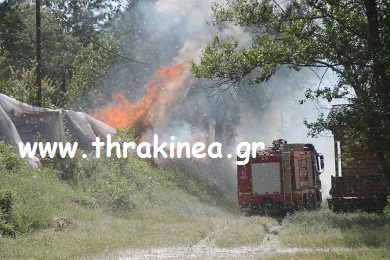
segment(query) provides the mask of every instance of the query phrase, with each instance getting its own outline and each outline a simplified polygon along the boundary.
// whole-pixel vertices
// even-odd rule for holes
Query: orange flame
[[[115,93],[111,96],[113,101],[106,106],[95,110],[90,114],[92,116],[116,129],[133,129],[137,137],[148,130],[153,129],[165,116],[168,111],[172,106],[181,96],[184,84],[187,77],[187,73],[184,73],[184,68],[183,63],[172,67],[165,67],[157,71],[154,79],[150,80],[145,86],[147,93],[141,100],[135,103],[130,103],[122,92]]]

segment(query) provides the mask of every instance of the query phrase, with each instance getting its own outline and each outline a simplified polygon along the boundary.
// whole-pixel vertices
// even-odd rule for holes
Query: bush
[[[26,103],[32,105],[36,102],[36,91],[35,82],[36,78],[35,73],[35,68],[21,71],[16,71],[12,70],[11,74],[8,80],[5,85],[1,88],[1,92],[18,100]],[[51,80],[44,76],[42,79],[42,107],[57,108],[52,102],[54,90],[54,84]]]
[[[18,172],[20,169],[23,163],[22,159],[20,157],[16,152],[15,148],[11,147],[2,141],[0,143],[0,168],[2,168],[8,171]]]
[[[14,235],[15,233],[15,229],[14,225],[12,225],[13,220],[12,209],[12,194],[10,190],[0,190],[0,234],[3,235]]]
[[[390,196],[388,199],[388,204],[384,209],[384,211],[383,211],[385,215],[390,216]]]

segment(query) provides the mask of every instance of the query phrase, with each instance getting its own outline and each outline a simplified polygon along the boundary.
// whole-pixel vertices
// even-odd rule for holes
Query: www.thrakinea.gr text
[[[94,149],[93,157],[100,158],[104,152],[106,157],[116,156],[118,158],[127,158],[132,150],[140,158],[194,158],[199,159],[207,157],[212,158],[223,158],[222,145],[220,142],[213,142],[207,146],[202,142],[196,142],[192,144],[188,142],[174,142],[175,137],[171,135],[170,142],[159,142],[158,134],[154,134],[152,143],[148,142],[142,142],[138,144],[134,142],[120,142],[112,141],[112,137],[109,133],[106,137],[105,142],[101,141],[100,137],[96,137],[95,141],[90,144]],[[78,142],[38,142],[28,143],[19,142],[19,154],[23,158],[28,157],[32,158],[36,156],[53,158],[58,154],[61,158],[75,158],[78,146]],[[236,147],[236,156],[240,159],[236,161],[238,165],[243,165],[247,164],[251,156],[254,158],[258,149],[264,149],[264,142],[241,142]],[[82,158],[87,158],[88,154],[81,154]],[[225,157],[232,158],[232,154],[226,154]]]

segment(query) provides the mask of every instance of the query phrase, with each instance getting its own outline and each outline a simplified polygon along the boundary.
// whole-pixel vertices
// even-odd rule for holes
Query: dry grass
[[[203,185],[204,182],[182,172],[161,168],[148,162],[131,158],[127,160],[87,161],[83,161],[81,165],[74,163],[67,173],[68,180],[61,180],[52,166],[39,171],[19,162],[15,156],[10,158],[0,153],[0,163],[8,162],[9,169],[0,170],[1,189],[11,190],[13,195],[12,211],[17,233],[15,237],[0,237],[0,259],[71,259],[111,253],[123,248],[137,248],[160,247],[179,245],[193,245],[207,236],[213,229],[213,219],[219,216],[231,216],[229,212],[221,207],[229,207],[223,204],[223,198],[218,198],[219,205],[214,205],[213,197],[218,190],[212,185]],[[191,183],[191,195],[185,188],[187,183]],[[195,196],[202,193],[201,197]]]
[[[279,253],[266,257],[257,257],[252,259],[254,259],[284,260],[287,259],[311,260],[313,259],[320,260],[331,260],[335,259],[350,260],[373,260],[390,259],[390,249],[370,249],[366,248],[359,250],[345,250],[329,249],[326,251],[322,251],[290,253]]]
[[[317,248],[390,248],[390,217],[382,214],[370,214],[361,212],[357,213],[336,214],[325,208],[318,211],[304,212],[299,212],[286,218],[283,222],[283,230],[280,235],[280,239],[283,245],[290,247]]]
[[[87,257],[115,252],[119,249],[155,247],[161,247],[177,245],[191,245],[195,243],[206,236],[211,227],[210,224],[204,221],[190,221],[172,216],[168,216],[164,219],[157,217],[152,217],[148,219],[134,219],[114,218],[105,216],[100,212],[95,211],[90,215],[91,219],[78,222],[70,228],[63,231],[57,231],[53,228],[44,230],[30,234],[21,235],[15,238],[4,238],[0,239],[0,246],[2,249],[0,253],[0,259],[73,259],[81,257]]]
[[[229,248],[233,247],[248,246],[259,246],[263,244],[265,237],[269,235],[278,223],[277,221],[271,218],[254,216],[252,217],[245,217],[237,218],[227,221],[226,225],[218,232],[213,235],[215,245],[219,247]]]
[[[260,247],[266,245],[268,236],[277,241],[278,247],[277,251],[253,258],[290,259],[390,259],[390,216],[360,213],[346,214],[335,214],[326,209],[309,212],[298,212],[291,216],[286,217],[280,227],[275,219],[263,217],[244,217],[238,214],[237,207],[226,199],[221,191],[213,184],[199,178],[194,166],[190,175],[182,171],[189,166],[177,167],[161,167],[133,158],[124,161],[86,162],[82,165],[73,165],[67,181],[61,180],[55,170],[50,167],[40,171],[34,170],[19,162],[16,157],[8,153],[0,153],[0,164],[7,167],[0,170],[1,189],[11,190],[13,195],[12,220],[17,233],[15,237],[0,237],[0,259],[70,259],[114,256],[119,250],[136,248],[140,249],[198,245],[203,243],[220,248],[233,248],[245,246]]]

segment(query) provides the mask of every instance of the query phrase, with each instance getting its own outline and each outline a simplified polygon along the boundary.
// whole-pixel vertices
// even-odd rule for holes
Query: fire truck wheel
[[[332,202],[328,201],[328,204],[329,210],[333,211],[333,206]]]
[[[304,209],[308,209],[308,201],[307,196],[305,193],[303,196],[303,207]]]
[[[245,216],[248,217],[252,216],[252,213],[249,211],[245,211]]]

